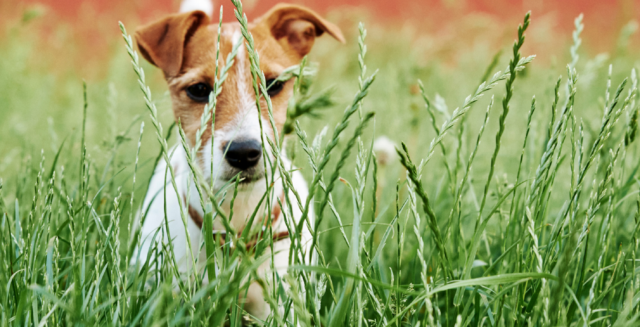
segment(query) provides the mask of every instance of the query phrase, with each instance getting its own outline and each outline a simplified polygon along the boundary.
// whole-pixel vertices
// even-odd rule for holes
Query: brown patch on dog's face
[[[202,84],[211,88],[216,80],[216,60],[217,24],[210,25],[208,17],[200,11],[169,16],[137,30],[136,37],[141,53],[146,59],[163,70],[171,95],[175,119],[180,122],[189,140],[193,146],[203,111],[207,101],[202,99],[195,99],[186,92],[191,86]],[[260,116],[257,112],[249,57],[238,23],[224,23],[220,37],[220,53],[217,70],[221,71],[236,42],[243,42],[218,96],[215,114],[215,147],[224,148],[232,139],[260,140],[260,119],[265,135],[274,136],[269,121],[267,104],[265,98],[260,99]],[[249,30],[254,39],[255,48],[259,56],[261,70],[267,80],[276,79],[286,68],[299,64],[301,60],[311,49],[316,37],[325,32],[344,42],[341,32],[336,26],[327,22],[311,10],[296,5],[278,5],[249,25]],[[288,102],[292,94],[294,81],[290,80],[284,83],[282,90],[271,96],[274,122],[280,132],[286,120]],[[203,134],[203,143],[211,138],[211,122]],[[214,159],[205,157],[209,162]]]
[[[184,60],[182,70],[177,77],[167,77],[176,121],[180,120],[187,136],[194,142],[195,134],[200,125],[200,121],[205,103],[195,101],[188,96],[186,90],[190,86],[201,83],[213,86],[215,79],[215,45],[217,38],[217,26],[211,25],[204,29],[199,30],[185,48]],[[222,87],[222,91],[217,99],[215,118],[215,127],[216,131],[227,127],[237,119],[238,114],[250,106],[255,110],[255,96],[252,77],[250,71],[250,60],[244,44],[239,51]],[[273,37],[263,32],[263,29],[252,26],[251,32],[260,58],[260,67],[267,80],[277,78],[286,68],[298,64],[300,59],[287,54]],[[240,25],[236,23],[223,24],[220,40],[220,55],[218,65],[220,70],[224,67],[226,59],[231,53],[235,42],[244,42],[240,33]],[[271,97],[273,117],[279,131],[282,127],[286,119],[287,104],[292,94],[294,80],[285,81],[282,91]],[[261,96],[260,105],[262,118],[268,122],[268,107],[265,99]],[[208,130],[203,134],[203,139],[208,139],[211,135],[210,125]],[[272,135],[270,124],[263,124],[264,128]]]

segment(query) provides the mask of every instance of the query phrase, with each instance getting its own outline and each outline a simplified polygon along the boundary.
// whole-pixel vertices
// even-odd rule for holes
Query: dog
[[[238,231],[255,226],[245,226],[267,189],[264,176],[272,172],[264,168],[265,157],[275,160],[266,142],[263,149],[262,137],[274,137],[267,111],[267,103],[263,97],[260,101],[261,113],[258,114],[250,69],[250,61],[239,23],[222,23],[218,65],[221,69],[236,42],[242,42],[217,100],[214,131],[210,121],[202,136],[203,145],[195,158],[206,181],[213,180],[213,192],[232,182],[238,174],[242,178],[234,204],[231,225]],[[168,16],[137,29],[135,38],[140,54],[148,61],[163,71],[170,93],[175,121],[180,122],[190,146],[194,145],[204,107],[208,100],[216,74],[216,48],[218,24],[210,24],[210,18],[205,12],[196,10]],[[140,231],[141,245],[137,258],[148,258],[153,237],[159,229],[164,228],[166,214],[169,232],[173,241],[174,254],[181,274],[192,274],[194,268],[200,273],[205,269],[206,253],[202,245],[204,233],[218,233],[225,230],[219,218],[214,220],[213,232],[202,230],[204,213],[184,149],[180,144],[172,149],[170,162],[160,161],[154,171],[142,209],[147,215]],[[299,64],[304,56],[310,52],[316,38],[325,32],[344,44],[345,40],[340,29],[310,9],[297,5],[279,4],[248,25],[260,59],[260,68],[264,74],[272,104],[275,126],[280,134],[286,119],[288,103],[293,94],[294,80],[273,82],[286,68]],[[258,273],[268,279],[272,263],[279,276],[285,276],[288,267],[291,242],[284,218],[298,225],[302,213],[296,204],[288,208],[279,208],[277,198],[284,204],[283,182],[278,178],[273,181],[272,213],[265,213],[264,202],[260,209],[271,222],[273,230],[273,262],[268,260],[259,266]],[[250,314],[263,320],[269,316],[270,308],[264,299],[261,287],[255,282],[248,287],[244,308]],[[293,186],[297,191],[303,203],[309,195],[307,185],[300,172],[296,170],[292,174]],[[310,253],[311,234],[305,226],[301,236],[305,253]],[[229,194],[220,205],[225,212],[231,212]],[[176,189],[172,184],[166,165],[171,165],[175,173]],[[282,153],[279,158],[287,168],[295,169]],[[185,228],[178,201],[182,201],[183,211],[188,218]],[[263,223],[262,217],[256,217],[254,225]],[[312,208],[308,217],[313,224]],[[187,236],[191,242],[191,252],[188,245]],[[260,119],[264,128],[261,136]],[[197,262],[193,268],[193,257]]]

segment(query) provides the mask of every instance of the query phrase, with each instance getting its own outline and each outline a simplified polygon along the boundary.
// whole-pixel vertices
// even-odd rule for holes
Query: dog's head
[[[180,121],[187,137],[193,146],[204,108],[216,77],[216,62],[217,24],[210,24],[208,16],[200,11],[171,15],[138,29],[135,34],[139,50],[143,57],[163,71],[170,90],[175,118]],[[218,98],[215,115],[213,158],[211,154],[211,123],[201,137],[208,142],[202,146],[199,156],[206,176],[213,174],[221,184],[240,173],[247,183],[264,177],[263,155],[261,145],[260,120],[262,120],[263,132],[270,137],[274,135],[269,121],[266,101],[261,97],[260,104],[261,111],[258,115],[250,70],[250,61],[245,46],[241,45]],[[293,90],[293,80],[282,82],[273,82],[286,68],[299,64],[301,60],[311,49],[316,38],[325,32],[344,43],[344,39],[339,28],[325,20],[314,12],[302,6],[279,4],[249,25],[249,31],[253,36],[260,61],[260,68],[264,73],[271,101],[276,128],[281,131],[286,119],[287,105]],[[224,23],[222,27],[220,38],[220,57],[218,63],[220,71],[236,42],[243,42],[239,23]]]

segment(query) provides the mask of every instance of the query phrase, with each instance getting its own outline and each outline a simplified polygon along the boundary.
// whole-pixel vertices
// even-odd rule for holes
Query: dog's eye
[[[187,87],[186,92],[189,97],[193,100],[197,102],[208,102],[209,98],[209,95],[211,91],[211,87],[204,83],[198,83]]]
[[[266,81],[267,89],[267,93],[268,93],[270,97],[272,97],[278,94],[282,91],[284,84],[282,81],[279,81],[275,79],[267,79]]]

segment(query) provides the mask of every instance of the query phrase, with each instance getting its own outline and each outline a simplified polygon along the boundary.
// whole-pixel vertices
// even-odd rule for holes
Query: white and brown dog
[[[231,225],[237,230],[247,229],[247,219],[251,216],[267,188],[265,181],[264,156],[271,156],[271,151],[262,152],[261,119],[265,137],[273,137],[265,100],[261,99],[261,114],[256,107],[249,58],[243,43],[240,47],[217,102],[214,131],[209,124],[201,139],[209,141],[202,146],[197,159],[206,180],[215,179],[214,192],[226,184],[239,173],[243,179],[234,204]],[[170,91],[175,119],[180,122],[191,145],[195,143],[196,132],[200,126],[201,116],[216,76],[216,60],[217,24],[211,24],[208,15],[202,11],[192,11],[168,16],[138,29],[134,35],[141,54],[149,62],[163,70]],[[163,227],[166,213],[175,256],[181,273],[188,274],[193,271],[192,257],[198,261],[196,269],[202,272],[206,258],[201,235],[215,231],[202,231],[203,212],[183,148],[177,145],[169,163],[176,173],[177,190],[173,188],[170,175],[166,174],[167,164],[163,159],[156,168],[142,209],[148,214],[141,229],[142,243],[138,258],[146,258],[151,247],[151,239],[158,229]],[[316,38],[325,32],[344,43],[340,29],[309,9],[297,5],[279,4],[249,25],[249,31],[253,36],[267,85],[274,83],[269,89],[276,128],[281,132],[286,119],[288,102],[293,92],[293,80],[285,82],[272,82],[287,68],[298,64],[311,49]],[[274,265],[281,277],[288,268],[290,241],[284,219],[297,224],[302,214],[297,206],[281,209],[276,205],[270,214],[262,210],[272,220],[274,240]],[[220,37],[220,60],[217,64],[221,68],[236,42],[243,42],[239,23],[224,23]],[[271,311],[262,296],[262,289],[255,283],[249,287],[245,307],[249,313],[264,320]],[[309,193],[306,184],[299,171],[292,174],[294,186],[304,202]],[[276,178],[272,202],[278,204],[275,198],[284,196],[282,182]],[[311,235],[305,227],[301,236],[308,252]],[[178,201],[182,201],[188,221],[185,230]],[[264,262],[258,272],[264,274],[271,267],[271,262]],[[223,210],[230,211],[230,195],[222,204]],[[216,218],[213,229],[224,231],[222,223]],[[187,237],[191,239],[192,253],[187,245]],[[287,167],[292,166],[285,157],[281,157]],[[293,216],[281,218],[285,211]],[[215,143],[211,146],[211,132]],[[166,203],[163,193],[166,187]]]

